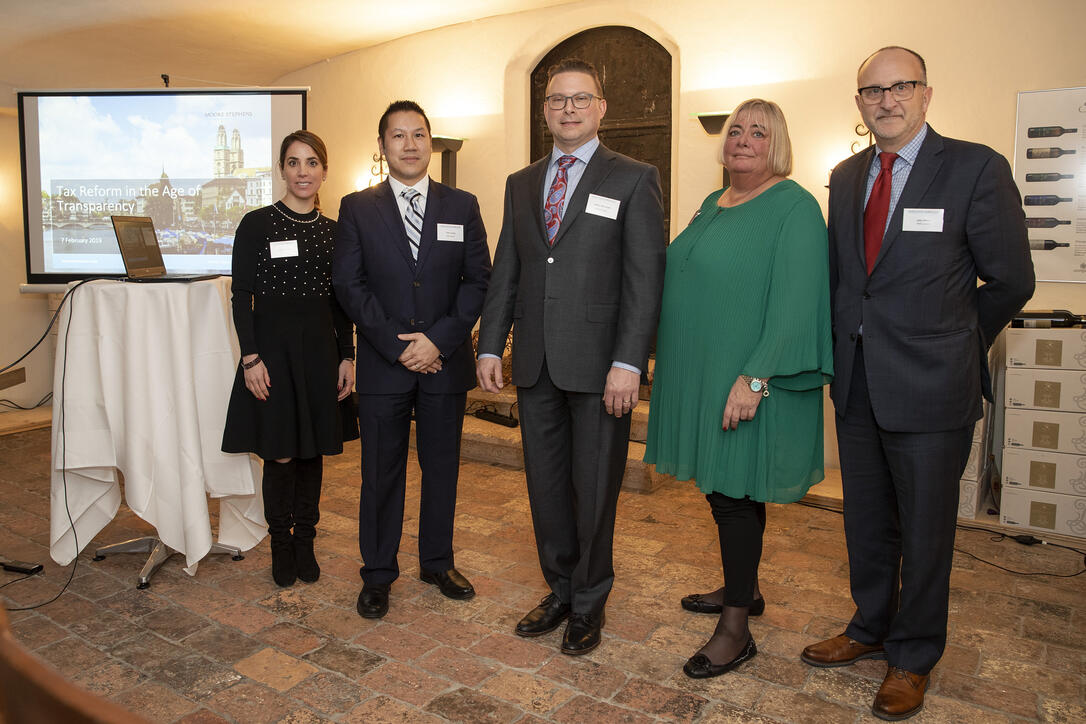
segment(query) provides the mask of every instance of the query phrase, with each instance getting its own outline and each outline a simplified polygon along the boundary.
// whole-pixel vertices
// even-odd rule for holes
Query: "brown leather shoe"
[[[923,707],[924,697],[929,681],[929,675],[916,674],[897,667],[891,666],[874,700],[871,712],[878,718],[889,721],[897,721],[906,719],[920,712]]]
[[[886,652],[882,645],[866,645],[851,639],[845,633],[832,638],[806,647],[801,654],[801,660],[808,664],[816,667],[825,668],[847,666],[864,659],[886,659]]]

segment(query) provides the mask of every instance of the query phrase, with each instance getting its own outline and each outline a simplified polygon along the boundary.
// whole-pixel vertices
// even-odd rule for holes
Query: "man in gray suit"
[[[659,179],[656,168],[613,152],[600,144],[597,133],[607,108],[598,74],[591,64],[570,58],[549,69],[544,116],[554,138],[553,153],[507,178],[503,223],[480,328],[476,374],[481,388],[495,393],[503,386],[501,360],[508,332],[513,326],[512,381],[517,387],[528,492],[541,568],[551,592],[515,626],[518,636],[544,635],[568,619],[561,650],[571,656],[586,653],[600,644],[606,600],[613,584],[612,545],[617,500],[626,461],[631,410],[637,406],[640,372],[645,368],[659,313],[666,246]]]
[[[817,667],[845,666],[866,658],[888,659],[888,670],[871,710],[883,720],[905,719],[921,710],[930,673],[945,648],[949,587],[960,479],[969,455],[974,424],[981,415],[981,396],[992,400],[986,353],[995,337],[1034,292],[1034,276],[1020,199],[1008,162],[989,147],[939,136],[924,120],[932,95],[922,57],[910,50],[892,46],[875,52],[859,67],[856,103],[877,144],[842,162],[830,175],[829,232],[832,316],[835,341],[835,380],[830,391],[836,410],[851,591],[857,609],[844,634],[805,648],[801,659]]]

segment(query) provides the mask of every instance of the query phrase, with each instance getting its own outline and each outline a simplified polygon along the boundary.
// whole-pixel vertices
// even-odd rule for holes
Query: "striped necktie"
[[[423,213],[420,207],[421,194],[413,188],[405,188],[400,194],[409,202],[404,216],[405,230],[409,240],[413,259],[418,260],[419,247],[423,222]]]

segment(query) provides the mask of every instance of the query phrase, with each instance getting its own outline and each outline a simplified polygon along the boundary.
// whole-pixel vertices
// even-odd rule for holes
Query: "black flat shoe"
[[[741,652],[729,662],[719,665],[713,664],[706,655],[699,653],[690,658],[684,666],[683,671],[688,677],[698,679],[717,677],[734,669],[743,663],[753,658],[758,652],[753,638],[748,638],[747,643]]]
[[[555,594],[551,593],[544,597],[539,605],[522,618],[515,628],[515,632],[518,636],[527,637],[541,636],[554,630],[565,620],[569,617],[571,609],[569,603],[562,603]]]
[[[713,614],[719,615],[722,611],[723,605],[710,602],[705,599],[708,594],[698,594],[696,593],[685,596],[681,599],[681,605],[683,609],[696,613]],[[748,611],[748,616],[760,616],[764,613],[766,604],[764,597],[754,599]]]
[[[468,599],[475,595],[475,591],[471,583],[455,568],[451,568],[446,571],[435,572],[420,570],[420,579],[424,582],[438,586],[442,594],[448,598],[458,600]]]
[[[569,655],[583,655],[595,649],[601,642],[602,627],[604,622],[604,615],[601,611],[599,614],[571,614],[563,638],[561,646],[561,653]]]
[[[356,611],[364,618],[381,618],[389,611],[389,598],[390,584],[364,584],[356,602]]]

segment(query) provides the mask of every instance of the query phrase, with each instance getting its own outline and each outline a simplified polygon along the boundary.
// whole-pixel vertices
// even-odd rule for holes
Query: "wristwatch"
[[[740,375],[740,378],[748,385],[750,390],[755,393],[760,393],[762,396],[767,398],[769,395],[768,379],[753,377],[745,375]]]

